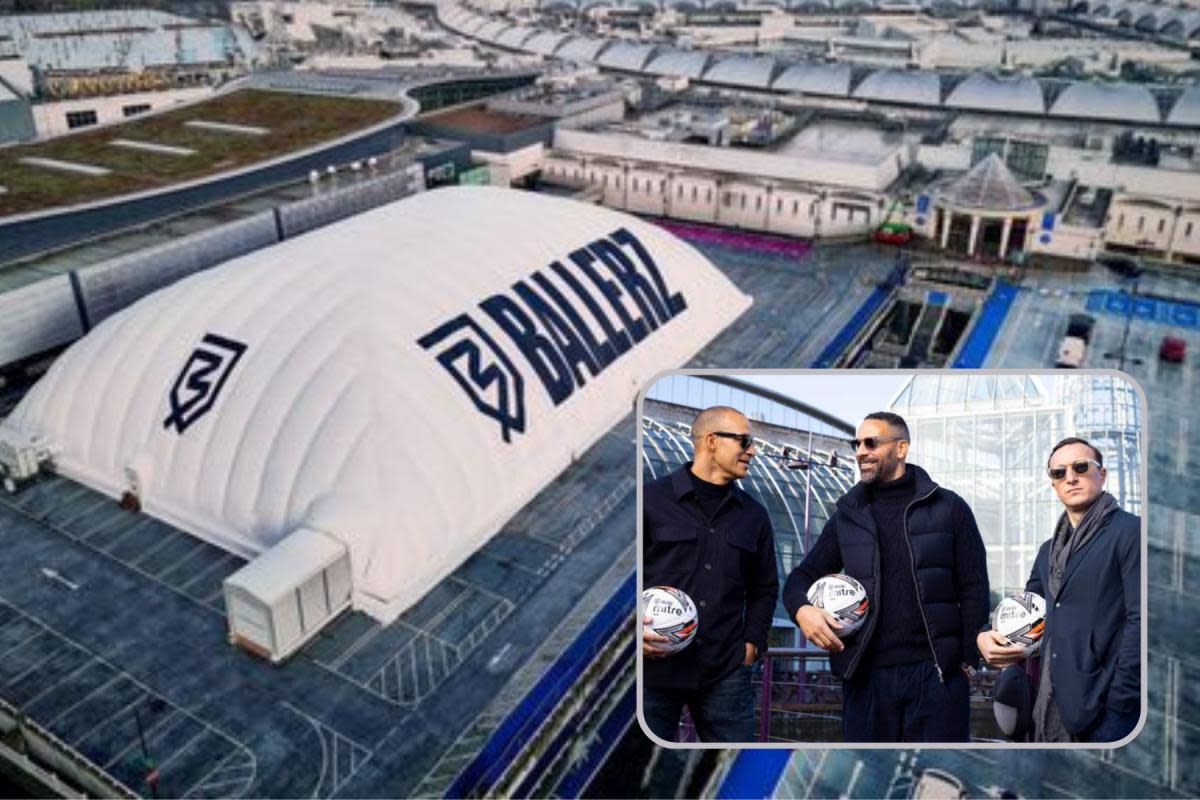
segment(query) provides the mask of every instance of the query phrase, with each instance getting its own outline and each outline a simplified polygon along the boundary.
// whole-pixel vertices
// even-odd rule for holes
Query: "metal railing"
[[[829,671],[826,653],[815,648],[772,648],[756,666],[753,677],[759,742],[842,742],[842,682]],[[993,715],[992,700],[994,684],[999,672],[981,668],[970,677],[971,739],[977,741],[1001,740],[1003,736]]]

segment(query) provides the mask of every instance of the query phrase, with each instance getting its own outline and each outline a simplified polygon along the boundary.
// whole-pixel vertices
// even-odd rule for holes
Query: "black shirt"
[[[772,525],[765,509],[746,492],[731,484],[722,487],[725,496],[717,498],[713,486],[692,476],[690,462],[672,474],[646,484],[643,494],[643,588],[659,585],[673,586],[686,592],[697,606],[699,624],[695,642],[680,652],[663,659],[644,659],[645,685],[655,688],[695,689],[716,682],[733,672],[744,658],[746,641],[754,644],[760,654],[765,652],[779,587]],[[713,514],[704,513],[711,500]]]
[[[863,657],[861,669],[912,663],[934,659],[924,626],[911,553],[905,530],[905,511],[915,497],[916,485],[913,470],[906,470],[904,475],[892,481],[867,485],[871,514],[877,529],[881,572],[876,607],[873,611],[878,615],[875,633]]]
[[[722,484],[711,483],[701,478],[689,470],[688,474],[698,502],[706,520],[712,520],[733,489],[733,482]]]

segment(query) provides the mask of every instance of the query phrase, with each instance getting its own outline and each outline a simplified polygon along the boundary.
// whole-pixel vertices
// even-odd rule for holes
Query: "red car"
[[[1181,363],[1185,360],[1186,350],[1186,342],[1181,338],[1173,336],[1165,336],[1162,340],[1159,352],[1159,357],[1161,360],[1175,363]]]

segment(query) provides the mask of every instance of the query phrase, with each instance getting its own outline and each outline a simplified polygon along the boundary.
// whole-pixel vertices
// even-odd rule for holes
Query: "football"
[[[834,631],[839,638],[845,638],[857,632],[865,623],[869,608],[869,603],[864,587],[855,579],[847,575],[839,573],[824,576],[813,583],[806,596],[811,604],[832,614],[843,627]]]
[[[1016,592],[1008,595],[994,609],[991,616],[991,626],[1011,643],[1022,648],[1024,656],[1028,657],[1038,652],[1045,626],[1045,601],[1040,595],[1030,592]]]
[[[642,594],[643,618],[650,617],[650,622],[645,625],[655,632],[666,637],[668,641],[656,643],[662,648],[673,654],[686,648],[693,640],[698,630],[698,617],[695,605],[690,597],[680,589],[666,586],[655,586],[645,590]]]

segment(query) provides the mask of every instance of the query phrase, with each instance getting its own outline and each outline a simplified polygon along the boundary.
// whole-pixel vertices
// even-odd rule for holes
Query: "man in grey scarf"
[[[1140,617],[1141,519],[1120,509],[1115,499],[1103,489],[1106,476],[1102,454],[1087,441],[1072,437],[1055,444],[1047,464],[1049,479],[1065,509],[1051,538],[1040,550],[1025,590],[1045,596],[1047,612],[1038,692],[1033,711],[1037,742],[1109,742],[1123,739],[1136,727],[1141,711],[1141,678]],[[1021,660],[1021,648],[1011,645],[995,631],[984,630],[976,638],[982,656],[993,667],[1002,668]]]

